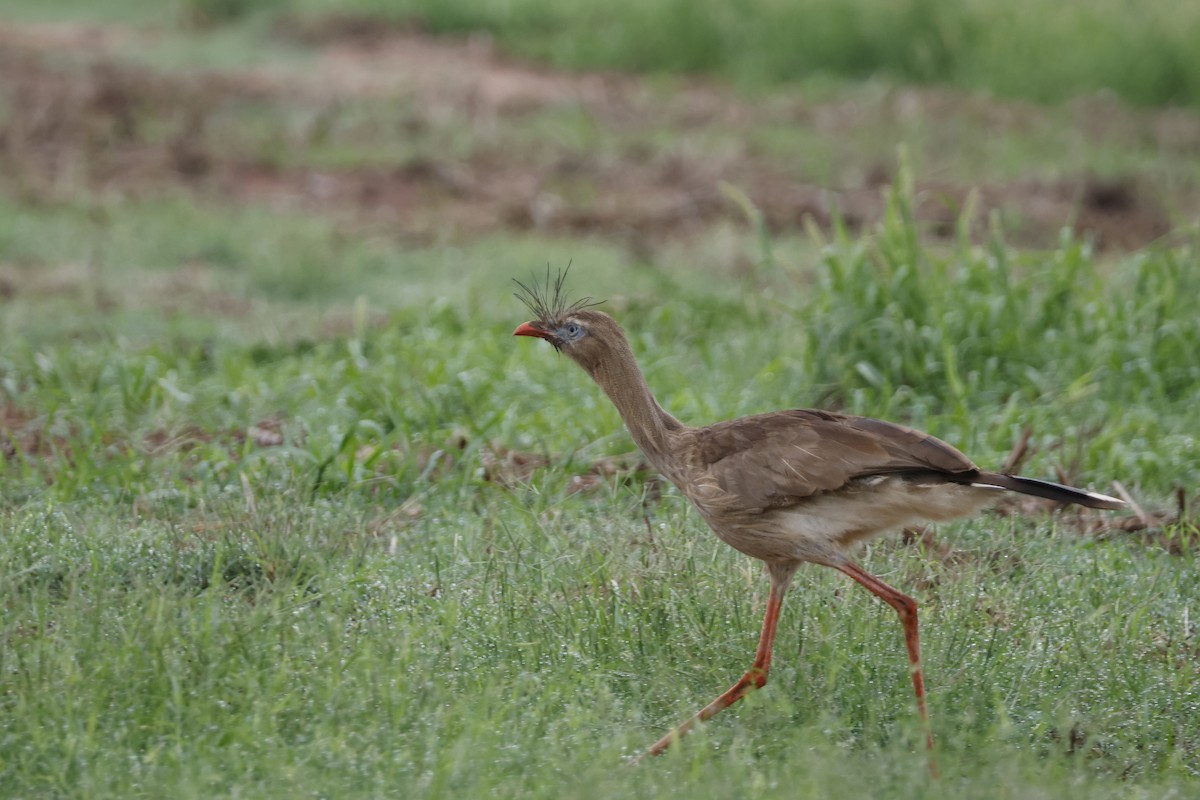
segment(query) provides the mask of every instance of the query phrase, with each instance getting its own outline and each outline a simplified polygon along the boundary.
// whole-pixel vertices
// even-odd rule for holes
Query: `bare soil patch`
[[[221,198],[334,215],[351,222],[384,223],[399,235],[440,238],[515,229],[622,237],[647,248],[664,238],[688,236],[719,221],[742,223],[744,212],[719,189],[726,182],[747,195],[775,232],[796,229],[807,217],[827,226],[836,208],[853,229],[874,225],[884,213],[882,193],[892,176],[877,163],[864,163],[839,185],[818,185],[777,159],[741,146],[715,152],[685,145],[692,132],[714,130],[733,136],[750,125],[791,120],[833,138],[871,113],[853,104],[789,102],[754,104],[719,86],[691,80],[666,93],[630,76],[562,74],[501,58],[485,38],[452,41],[430,38],[410,26],[380,27],[348,16],[282,26],[278,35],[316,47],[314,68],[301,74],[279,66],[182,74],[133,66],[119,54],[148,34],[116,28],[0,25],[0,97],[10,112],[0,117],[0,158],[10,190],[31,199],[87,188],[93,192],[152,193],[177,187]],[[989,181],[977,187],[918,177],[918,215],[933,236],[950,236],[972,189],[979,194],[973,227],[982,233],[993,209],[1016,221],[1011,238],[1023,245],[1052,246],[1064,225],[1089,234],[1104,248],[1133,249],[1166,235],[1174,225],[1158,189],[1135,177],[1102,179],[1086,174]],[[417,130],[461,124],[479,139],[466,156],[419,156],[382,165],[319,168],[291,163],[273,154],[232,146],[216,124],[232,105],[284,110],[300,105],[319,123],[279,147],[302,150],[351,99],[407,104]],[[597,128],[614,134],[657,127],[680,131],[681,146],[651,151],[635,145],[595,151],[537,140],[515,148],[494,135],[496,130],[560,108],[583,109]],[[1200,116],[1166,111],[1143,127],[1169,147],[1200,152]],[[954,115],[963,107],[945,90],[903,90],[886,100],[905,114]],[[972,113],[993,114],[998,125],[1021,125],[1024,111],[999,102],[981,112],[973,99]],[[1200,207],[1192,196],[1173,201],[1175,213]],[[75,62],[68,67],[55,61],[65,47]],[[1110,116],[1109,125],[1130,125],[1127,115]]]

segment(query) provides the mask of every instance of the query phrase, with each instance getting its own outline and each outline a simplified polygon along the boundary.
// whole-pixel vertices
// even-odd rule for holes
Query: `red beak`
[[[513,331],[513,336],[527,336],[546,339],[550,338],[548,333],[534,326],[533,322],[524,322]]]

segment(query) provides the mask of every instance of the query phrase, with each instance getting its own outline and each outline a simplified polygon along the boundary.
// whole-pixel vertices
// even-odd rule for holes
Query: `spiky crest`
[[[548,323],[561,321],[564,317],[583,309],[599,305],[601,301],[594,301],[590,296],[568,303],[564,290],[566,279],[571,263],[561,270],[552,283],[549,263],[547,264],[545,281],[541,284],[536,277],[532,277],[529,284],[513,278],[519,289],[514,294],[530,311],[538,322]]]

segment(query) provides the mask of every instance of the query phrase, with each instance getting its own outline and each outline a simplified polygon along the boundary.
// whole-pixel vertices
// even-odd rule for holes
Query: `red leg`
[[[903,627],[918,712],[926,737],[927,748],[930,752],[930,772],[937,778],[937,769],[932,754],[934,743],[927,707],[920,650],[917,604],[914,599],[888,585],[855,564],[848,562],[837,568],[896,609]]]
[[[790,578],[790,573],[787,580],[780,581],[773,578],[764,618],[762,631],[753,666],[735,684],[705,707],[657,741],[643,755],[657,756],[661,754],[676,740],[683,737],[697,724],[708,720],[752,691],[764,686],[767,681],[774,639],[782,603]]]

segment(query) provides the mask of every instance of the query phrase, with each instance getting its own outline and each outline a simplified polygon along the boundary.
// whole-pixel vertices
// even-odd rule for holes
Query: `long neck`
[[[588,372],[614,404],[636,444],[654,466],[665,473],[671,474],[672,441],[671,434],[682,431],[685,426],[662,408],[653,396],[627,343],[622,340],[616,344],[610,357],[604,359]]]

